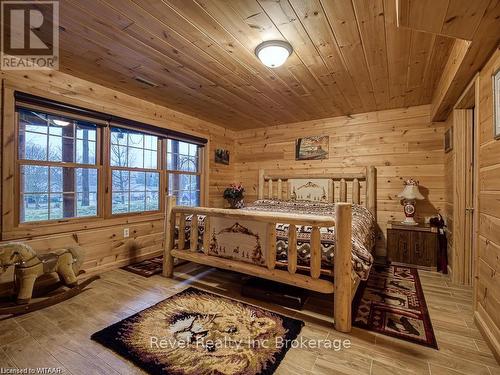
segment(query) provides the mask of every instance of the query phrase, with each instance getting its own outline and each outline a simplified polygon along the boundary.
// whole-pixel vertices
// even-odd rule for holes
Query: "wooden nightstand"
[[[435,271],[437,267],[438,239],[437,228],[432,227],[428,224],[420,224],[413,226],[405,225],[398,221],[389,221],[387,228],[387,258],[388,262],[398,265],[406,265],[429,270]]]

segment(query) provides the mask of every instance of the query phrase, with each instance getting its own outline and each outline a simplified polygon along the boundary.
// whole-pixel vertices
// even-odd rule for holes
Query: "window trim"
[[[37,160],[27,160],[19,158],[19,137],[20,131],[19,120],[19,113],[18,109],[23,108],[16,105],[14,110],[15,156],[13,157],[15,174],[14,175],[15,186],[14,195],[14,219],[15,227],[20,229],[29,228],[37,225],[52,226],[70,222],[78,222],[94,220],[103,218],[102,193],[102,184],[100,183],[103,173],[103,167],[101,153],[101,149],[102,127],[96,126],[96,164],[83,164],[72,162],[57,162]],[[49,220],[29,221],[21,222],[21,182],[21,169],[23,165],[58,167],[80,168],[97,169],[97,216],[75,217]],[[68,117],[71,115],[51,113],[53,115],[59,115]],[[40,108],[35,110],[42,111]],[[4,230],[2,225],[2,232]]]
[[[166,194],[169,194],[168,188],[170,183],[169,176],[170,174],[185,175],[192,175],[199,176],[200,182],[200,189],[199,200],[200,206],[206,205],[205,198],[207,194],[205,192],[205,176],[206,170],[204,161],[205,159],[205,152],[208,147],[205,145],[201,145],[196,143],[190,142],[187,140],[176,138],[166,138],[165,141],[165,149],[163,153],[164,157],[164,163],[166,175],[166,188]],[[198,158],[198,169],[196,172],[188,171],[184,171],[168,169],[168,165],[167,160],[168,152],[167,143],[169,139],[171,140],[183,142],[193,144],[198,147],[197,160]]]
[[[111,177],[108,152],[109,144],[106,140],[109,136],[109,117],[115,121],[122,118],[110,114],[104,119],[84,116],[69,110],[73,108],[81,108],[85,114],[103,113],[91,110],[97,106],[77,98],[66,97],[61,94],[25,86],[20,86],[14,81],[8,79],[3,81],[2,100],[2,127],[1,132],[3,144],[1,153],[2,163],[1,175],[2,183],[0,230],[0,236],[2,240],[15,240],[24,238],[68,233],[97,228],[108,228],[129,223],[139,223],[162,219],[164,210],[166,192],[166,173],[162,159],[160,172],[159,211],[135,212],[129,214],[111,215],[110,205],[111,201]],[[100,165],[78,165],[84,167],[96,168],[98,172],[98,216],[26,222],[21,223],[19,219],[20,209],[20,171],[17,164],[18,148],[18,125],[16,117],[18,107],[35,110],[56,115],[60,115],[96,124],[98,132],[101,136],[101,141],[96,143],[96,158],[100,158]],[[208,154],[210,141],[202,134],[196,135],[163,128],[163,124],[153,119],[154,125],[147,125],[152,129],[156,129],[164,138],[168,135],[173,138],[198,144],[205,151],[200,153],[200,165],[202,169],[200,188],[200,205],[205,205],[208,201],[208,183],[209,179]],[[48,107],[32,104],[28,107],[27,102],[20,98],[16,99],[16,94],[21,92],[35,98],[45,98],[44,102],[57,104],[56,106]],[[132,120],[125,120],[123,125],[120,121],[120,127],[127,127],[133,130],[145,131],[134,125],[144,123]],[[160,141],[162,149],[158,154],[165,155],[166,142]],[[59,113],[56,109],[59,102],[66,109]],[[108,106],[109,111],[114,111]]]
[[[163,173],[163,161],[161,155],[163,148],[164,140],[156,134],[146,132],[142,130],[139,130],[124,126],[112,125],[106,129],[107,131],[106,144],[108,148],[107,153],[108,164],[106,165],[108,178],[107,180],[109,195],[106,200],[107,206],[106,213],[108,218],[127,217],[141,215],[149,215],[163,212],[164,200],[164,183],[165,177]],[[121,170],[139,172],[150,172],[159,173],[159,189],[158,193],[159,195],[158,210],[136,212],[114,213],[112,211],[112,174],[113,170]],[[146,134],[153,135],[158,137],[157,164],[157,169],[152,169],[131,167],[111,166],[111,132],[112,128],[122,128],[128,130],[132,130]]]

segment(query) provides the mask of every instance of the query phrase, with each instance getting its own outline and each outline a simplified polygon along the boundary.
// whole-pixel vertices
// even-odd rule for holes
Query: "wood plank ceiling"
[[[236,130],[429,103],[452,46],[453,38],[397,27],[395,0],[99,0],[62,0],[60,12],[61,70],[71,74]],[[254,55],[254,49],[260,42],[273,39],[289,40],[295,51],[281,68],[267,69]],[[154,83],[154,88],[138,81],[138,77]]]
[[[489,4],[496,4],[496,1],[486,0],[399,0],[399,25],[423,31],[462,39],[471,41],[483,19],[486,10]]]
[[[433,121],[444,121],[452,110],[454,105],[473,78],[489,59],[495,50],[500,47],[500,0],[398,0],[398,12],[399,26],[456,38],[443,74],[443,78],[438,84],[434,93],[431,114]]]

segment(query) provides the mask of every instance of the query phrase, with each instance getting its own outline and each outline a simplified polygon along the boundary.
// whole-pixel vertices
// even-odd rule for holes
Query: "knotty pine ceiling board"
[[[301,121],[430,103],[434,87],[449,54],[453,40],[442,36],[430,36],[417,31],[397,27],[395,0],[214,0],[65,0],[60,2],[61,71],[236,130],[256,128]],[[267,68],[255,57],[254,50],[259,43],[273,39],[288,40],[295,50],[283,66],[276,69]],[[137,77],[152,82],[153,86],[137,81]]]

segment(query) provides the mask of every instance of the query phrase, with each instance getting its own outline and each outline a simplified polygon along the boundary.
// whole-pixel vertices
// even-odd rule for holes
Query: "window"
[[[154,211],[159,210],[160,198],[159,200],[160,181],[159,164],[158,160],[159,141],[158,137],[141,132],[114,127],[111,130],[111,148],[110,157],[112,184],[112,214],[120,214],[133,212]]]
[[[14,171],[13,178],[7,176],[2,182],[3,199],[13,198],[15,209],[4,204],[2,215],[2,232],[14,237],[20,232],[24,236],[28,228],[46,227],[40,232],[49,233],[63,232],[72,228],[62,226],[63,221],[94,222],[96,218],[107,219],[123,215],[137,215],[143,212],[153,217],[163,210],[162,193],[168,190],[170,194],[176,195],[179,204],[195,206],[200,204],[200,191],[204,181],[201,177],[204,139],[165,129],[158,129],[153,126],[100,112],[15,91],[9,88],[7,92],[15,97],[14,106],[4,106],[5,118],[14,118],[14,121],[4,121],[2,131],[8,138],[15,137],[15,142],[5,142],[2,161],[8,170]]]
[[[18,109],[18,159],[20,178],[20,222],[28,222],[83,217],[93,217],[98,215],[98,171],[96,149],[98,133],[96,124],[28,109]]]
[[[168,193],[177,196],[177,204],[191,206],[200,206],[201,177],[200,154],[201,147],[195,144],[171,139],[167,139],[167,161],[168,183]]]

